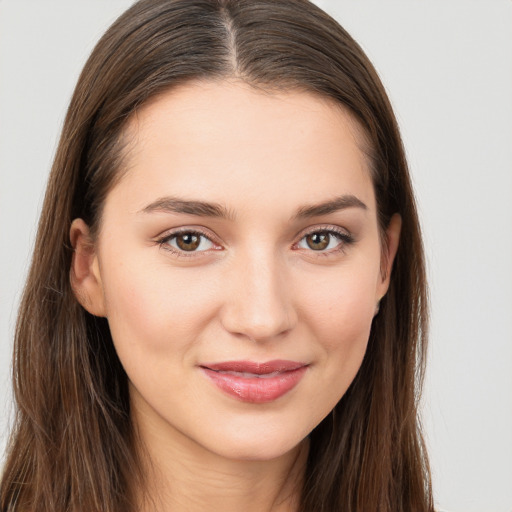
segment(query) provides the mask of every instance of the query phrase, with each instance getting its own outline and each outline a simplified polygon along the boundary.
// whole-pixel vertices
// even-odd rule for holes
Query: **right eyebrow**
[[[186,200],[175,197],[162,197],[151,203],[142,209],[139,213],[150,213],[154,212],[173,213],[180,213],[205,217],[214,217],[233,220],[234,214],[228,210],[223,206],[217,203],[213,203],[195,200]]]

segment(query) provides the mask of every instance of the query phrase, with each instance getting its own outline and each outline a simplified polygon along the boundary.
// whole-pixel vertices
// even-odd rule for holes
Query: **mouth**
[[[199,366],[203,372],[215,386],[228,395],[240,401],[252,403],[265,403],[274,401],[291,391],[300,381],[304,375],[309,365],[305,363],[282,360],[276,360],[262,363],[247,361],[235,361],[206,364]]]

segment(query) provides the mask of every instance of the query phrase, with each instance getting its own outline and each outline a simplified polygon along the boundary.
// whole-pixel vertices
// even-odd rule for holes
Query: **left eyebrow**
[[[328,201],[299,208],[293,218],[296,219],[305,219],[318,216],[326,215],[350,208],[359,208],[365,210],[369,209],[362,201],[355,196],[349,194],[340,196]]]

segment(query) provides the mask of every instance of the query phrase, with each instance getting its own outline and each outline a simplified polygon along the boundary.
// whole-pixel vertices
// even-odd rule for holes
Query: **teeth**
[[[218,371],[218,373],[227,375],[231,375],[242,378],[262,378],[262,379],[275,377],[281,374],[281,372],[277,371],[271,373],[263,374],[256,374],[248,372],[225,371]]]

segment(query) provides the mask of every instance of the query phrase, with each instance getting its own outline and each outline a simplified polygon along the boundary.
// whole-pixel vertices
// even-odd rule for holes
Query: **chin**
[[[248,446],[235,446],[231,449],[228,447],[220,453],[216,452],[225,459],[252,462],[264,462],[278,459],[288,454],[297,450],[305,440],[301,440],[298,444],[280,445],[270,445],[264,446],[260,444],[252,444]]]
[[[297,435],[297,433],[275,432],[267,431],[263,434],[254,431],[250,436],[247,432],[237,433],[231,432],[229,437],[224,436],[220,436],[209,443],[211,451],[226,459],[248,461],[267,461],[280,458],[296,450],[307,441],[307,436]]]

